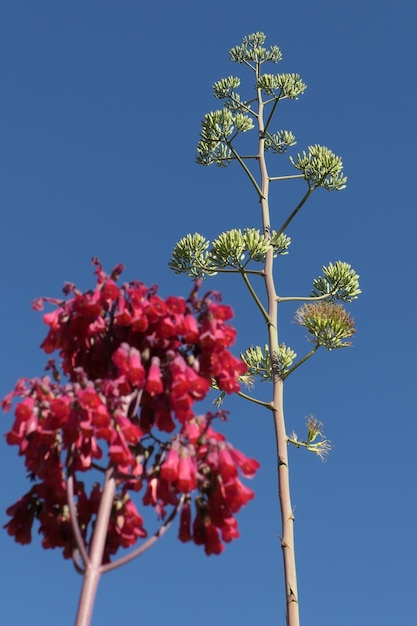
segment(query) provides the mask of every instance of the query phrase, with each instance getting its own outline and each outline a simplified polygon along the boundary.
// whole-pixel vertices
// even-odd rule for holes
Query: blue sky
[[[126,277],[159,284],[161,295],[188,295],[189,281],[171,274],[167,265],[174,243],[187,232],[200,232],[211,238],[232,227],[260,226],[259,205],[239,168],[204,168],[194,164],[195,150],[203,114],[219,106],[210,93],[213,81],[245,69],[228,62],[228,52],[244,35],[260,30],[268,35],[267,43],[280,45],[284,58],[277,71],[300,73],[308,88],[298,102],[285,102],[275,124],[295,132],[298,151],[319,142],[343,157],[348,188],[332,194],[319,190],[287,231],[293,240],[291,254],[280,261],[276,279],[281,295],[307,294],[322,265],[339,259],[350,262],[361,276],[362,297],[349,307],[358,327],[353,349],[320,354],[290,378],[286,387],[287,428],[301,431],[305,415],[315,414],[335,446],[326,464],[299,449],[290,451],[302,623],[328,626],[415,624],[416,556],[416,414],[413,388],[416,370],[415,306],[415,113],[416,5],[410,1],[316,2],[182,1],[60,2],[5,0],[0,7],[1,95],[0,99],[2,240],[0,248],[3,302],[0,327],[1,363],[0,396],[9,391],[18,377],[40,375],[46,359],[38,347],[45,333],[40,315],[31,310],[30,301],[39,295],[57,296],[68,279],[87,289],[92,283],[91,256],[98,256],[108,270],[120,261],[126,265]],[[252,484],[257,496],[239,515],[241,539],[228,545],[223,556],[207,558],[199,547],[179,544],[174,529],[140,559],[102,579],[92,625],[120,623],[254,625],[285,623],[273,433],[268,416],[237,398],[226,404],[232,415],[225,431],[235,446],[260,460],[262,468]],[[0,623],[15,626],[27,623],[68,626],[73,623],[81,578],[58,551],[42,551],[36,532],[31,546],[20,547],[3,531],[0,535],[1,585]],[[265,341],[264,329],[242,286],[229,279],[210,282],[235,309],[239,338],[236,352],[250,344]],[[1,526],[6,522],[5,509],[28,489],[21,458],[1,440]],[[271,191],[272,211],[280,225],[304,188],[285,182]],[[302,331],[291,324],[292,308],[282,312],[281,338],[302,354],[305,345]],[[286,155],[275,159],[277,174],[291,172]],[[11,426],[11,414],[3,415],[3,433]]]

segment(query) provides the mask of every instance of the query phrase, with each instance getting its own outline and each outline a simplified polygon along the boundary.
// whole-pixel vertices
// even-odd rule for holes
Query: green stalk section
[[[309,188],[299,203],[284,223],[283,223],[278,232],[278,234],[282,234],[289,224],[294,218],[313,192],[314,188],[309,187]]]
[[[316,344],[312,350],[308,353],[294,365],[285,372],[284,379],[286,378],[310,358],[313,356],[320,346],[319,344]]]
[[[269,324],[270,320],[269,316],[262,304],[251,284],[247,276],[247,270],[241,272],[242,277],[248,289],[260,311],[266,323]]]
[[[240,397],[244,399],[254,403],[270,410],[273,410],[271,403],[268,403],[248,395],[241,391],[240,391],[236,394]]]
[[[273,390],[273,396],[272,407],[274,419],[278,467],[278,487],[282,526],[281,543],[283,557],[286,604],[286,620],[287,626],[299,626],[299,613],[294,538],[294,518],[290,494],[287,438],[283,406],[283,381],[277,366],[272,358]],[[258,107],[258,125],[259,133],[258,154],[262,192],[260,199],[262,214],[263,231],[265,236],[270,237],[271,231],[268,197],[269,191],[269,179],[265,157],[265,147],[264,104],[262,98],[262,91],[258,87],[257,91]],[[266,255],[264,275],[268,304],[268,332],[270,352],[271,356],[278,353],[279,346],[278,333],[278,303],[273,274],[273,251],[271,248]],[[260,63],[256,64],[256,77],[257,83],[260,75]],[[310,194],[306,194],[298,210]]]
[[[255,189],[260,197],[261,199],[262,197],[262,192],[257,183],[255,179],[250,171],[232,145],[231,142],[227,141],[227,144],[231,151],[242,167],[249,178]]]

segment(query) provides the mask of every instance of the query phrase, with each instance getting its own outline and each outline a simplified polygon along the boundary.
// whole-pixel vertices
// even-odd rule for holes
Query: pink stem
[[[67,477],[67,498],[70,511],[70,520],[75,540],[78,550],[78,555],[80,555],[85,568],[87,566],[89,559],[78,522],[77,516],[77,512],[74,497],[74,477],[72,474]],[[76,568],[81,574],[81,570],[75,559],[75,550],[73,553],[73,560]]]
[[[131,552],[115,561],[102,566],[101,573],[106,573],[123,565],[140,556],[151,547],[162,537],[171,525],[179,510],[182,507],[185,497],[183,493],[179,502],[168,518],[160,528],[147,541]]]
[[[95,525],[91,548],[88,562],[86,566],[81,594],[79,602],[75,626],[90,626],[94,603],[99,581],[102,572],[101,569],[104,550],[112,507],[116,488],[116,482],[114,476],[114,470],[111,468],[106,471],[104,484],[98,513]]]

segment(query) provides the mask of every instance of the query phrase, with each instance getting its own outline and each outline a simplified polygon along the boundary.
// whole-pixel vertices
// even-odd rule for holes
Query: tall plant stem
[[[287,626],[299,626],[299,612],[295,558],[294,535],[294,517],[291,503],[289,475],[287,438],[283,407],[283,382],[277,365],[273,356],[278,353],[279,344],[278,339],[278,303],[273,274],[273,252],[271,248],[266,255],[264,276],[268,303],[268,332],[270,352],[272,359],[273,387],[273,399],[272,406],[276,439],[279,501],[280,505],[282,530],[281,539],[281,544],[283,556],[286,604],[286,616]],[[271,237],[270,217],[268,197],[269,189],[269,179],[265,155],[265,147],[264,104],[262,98],[262,92],[259,88],[257,92],[258,106],[258,121],[259,133],[258,156],[261,179],[261,189],[260,200],[262,213],[263,231],[265,236]],[[256,77],[258,83],[260,72],[260,63],[256,65]]]
[[[97,588],[102,571],[101,570],[103,556],[106,538],[116,486],[113,467],[106,471],[103,489],[98,513],[96,521],[88,563],[86,564],[83,582],[76,620],[75,626],[88,626],[90,625]]]

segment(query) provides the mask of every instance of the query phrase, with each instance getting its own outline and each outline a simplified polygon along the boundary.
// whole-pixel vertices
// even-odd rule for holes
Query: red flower
[[[212,554],[220,554],[224,549],[224,545],[221,543],[217,529],[208,518],[205,518],[201,515],[197,515],[194,521],[193,528],[193,541],[198,545],[204,545],[205,549],[205,552],[208,556]]]
[[[16,542],[23,545],[31,543],[31,529],[32,527],[36,509],[36,500],[31,491],[26,494],[17,502],[6,510],[7,515],[12,516],[12,519],[3,527],[7,530],[8,534],[14,536]]]
[[[224,542],[230,542],[232,539],[239,538],[239,532],[237,526],[237,522],[235,518],[231,516],[225,519],[221,528],[221,535]]]
[[[226,482],[230,479],[234,478],[238,475],[238,471],[235,463],[228,449],[224,446],[219,448],[219,470],[222,477],[225,482]]]
[[[17,445],[34,485],[29,493],[6,511],[11,518],[5,529],[20,543],[30,542],[33,521],[37,518],[44,548],[61,547],[65,558],[71,557],[74,545],[68,510],[66,480],[68,475],[73,476],[74,496],[80,530],[88,550],[91,544],[103,489],[95,482],[89,497],[76,473],[91,470],[102,472],[110,468],[115,472],[117,486],[107,535],[104,562],[121,547],[131,546],[146,534],[142,518],[128,494],[144,488],[143,505],[152,506],[162,519],[179,504],[182,494],[187,494],[180,517],[180,539],[204,546],[207,554],[221,554],[225,543],[239,535],[234,514],[255,495],[239,481],[239,472],[251,478],[259,467],[258,463],[232,448],[223,435],[213,429],[214,418],[225,419],[226,413],[196,415],[194,403],[207,397],[213,378],[221,390],[231,393],[240,390],[239,378],[246,370],[246,365],[227,350],[235,339],[236,331],[227,322],[232,316],[232,308],[219,304],[220,296],[212,292],[199,299],[197,281],[188,300],[171,296],[164,300],[158,295],[156,286],[149,288],[137,281],[118,285],[117,281],[123,268],[118,264],[108,276],[95,258],[96,286],[83,293],[69,282],[64,287],[64,299],[40,298],[33,305],[39,311],[46,303],[54,308],[42,318],[49,329],[41,347],[48,354],[58,350],[58,358],[48,360],[46,370],[51,376],[29,380],[20,378],[13,391],[2,400],[2,410],[10,410],[16,398],[15,420],[5,439],[9,445]],[[193,496],[196,504],[196,515],[192,523],[190,503]]]
[[[145,388],[146,391],[152,396],[162,393],[163,389],[163,383],[161,377],[160,365],[160,361],[158,357],[153,357],[151,363],[148,373]]]
[[[229,448],[231,457],[234,461],[239,467],[244,475],[249,478],[253,478],[256,472],[260,466],[259,462],[253,459],[246,457],[241,451],[237,450],[230,446]]]
[[[143,519],[139,514],[134,504],[129,497],[127,498],[121,511],[117,512],[116,531],[120,538],[120,545],[125,548],[126,548],[135,544],[138,537],[146,537],[147,533],[143,526]]]
[[[175,482],[178,478],[180,456],[177,447],[172,446],[169,451],[167,456],[161,467],[160,477],[169,482]]]
[[[178,479],[176,482],[176,487],[180,493],[186,493],[191,491],[195,488],[197,484],[197,480],[196,471],[197,470],[195,461],[193,457],[189,455],[188,451],[181,451],[179,462],[178,473]]]

